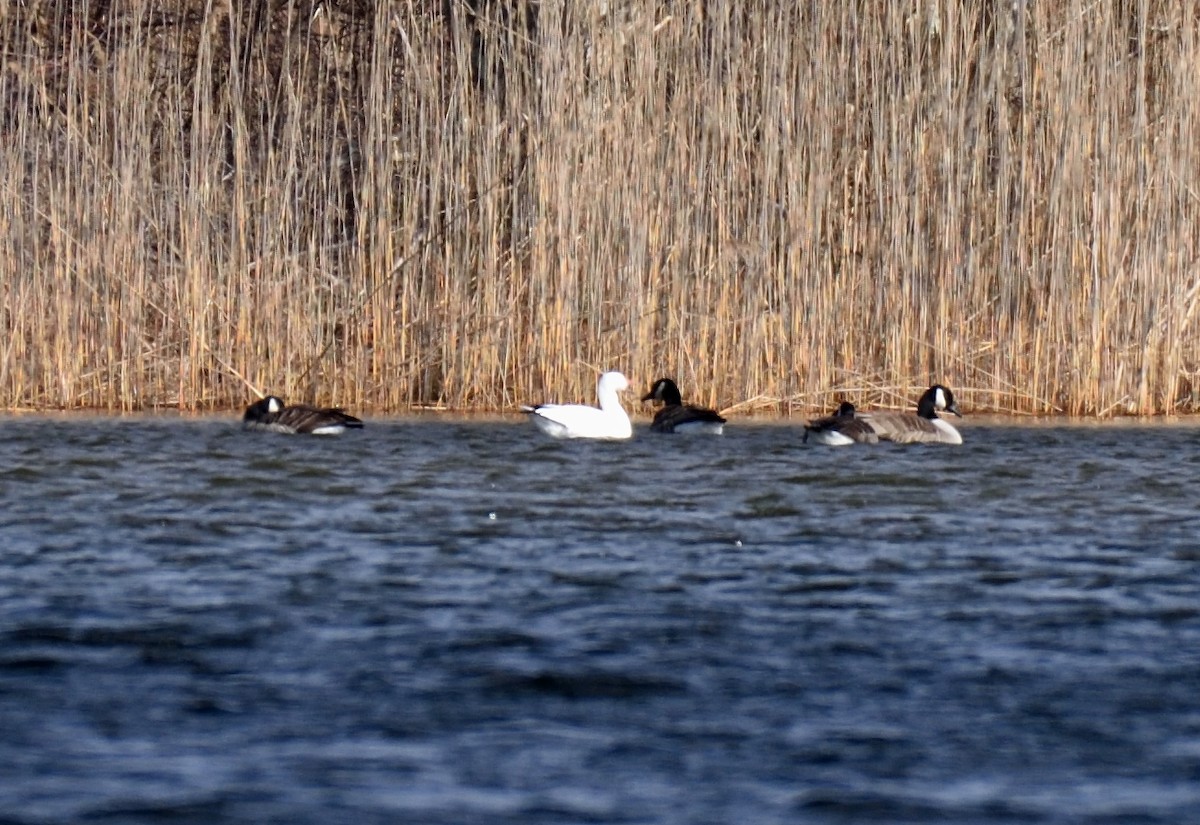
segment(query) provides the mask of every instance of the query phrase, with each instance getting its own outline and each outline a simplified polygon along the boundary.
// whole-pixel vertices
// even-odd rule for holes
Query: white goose
[[[632,434],[632,426],[629,417],[619,402],[618,393],[627,390],[630,384],[622,373],[613,371],[602,374],[597,383],[598,407],[576,404],[541,404],[534,406],[521,406],[522,411],[528,413],[537,427],[549,435],[557,438],[628,439]]]

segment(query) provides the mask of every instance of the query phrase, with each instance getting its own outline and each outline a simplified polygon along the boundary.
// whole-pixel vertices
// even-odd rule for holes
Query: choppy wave
[[[1185,822],[1200,808],[1200,521],[1193,494],[1200,444],[1190,428],[967,428],[964,447],[815,448],[801,444],[797,426],[731,424],[723,438],[699,440],[648,434],[621,444],[556,443],[517,423],[392,419],[332,440],[243,433],[234,424],[212,420],[14,418],[0,447],[0,818],[7,822],[420,822],[424,823]]]

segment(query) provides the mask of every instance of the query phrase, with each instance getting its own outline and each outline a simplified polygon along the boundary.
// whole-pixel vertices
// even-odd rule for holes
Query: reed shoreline
[[[1200,13],[1189,0],[1012,3],[892,0],[821,4],[554,1],[209,3],[197,0],[59,3],[33,1],[0,10],[0,135],[0,409],[240,410],[260,392],[379,415],[426,407],[496,412],[543,400],[592,400],[598,371],[619,368],[641,385],[670,374],[691,401],[759,416],[815,414],[847,398],[862,407],[908,407],[931,382],[949,384],[967,412],[1105,417],[1188,413],[1200,410],[1200,140]]]

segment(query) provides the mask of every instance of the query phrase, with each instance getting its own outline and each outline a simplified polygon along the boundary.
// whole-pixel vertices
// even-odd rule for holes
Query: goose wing
[[[273,414],[274,418],[270,423],[297,433],[314,433],[322,430],[331,432],[342,428],[362,428],[363,422],[358,418],[348,414],[339,408],[319,408],[305,405],[288,406]]]
[[[850,442],[863,443],[877,443],[880,436],[867,421],[851,413],[847,415],[836,415],[826,416],[809,422],[805,427],[804,441],[808,441],[811,435],[816,443],[843,444]]]
[[[628,416],[620,409],[615,412],[578,404],[541,404],[534,406],[521,407],[523,411],[532,416],[536,424],[550,435],[565,438],[627,438],[631,433]]]
[[[726,419],[713,410],[689,404],[666,405],[656,413],[650,429],[656,432],[675,432],[677,428],[691,426],[699,428],[706,426],[710,429],[715,429],[726,422]]]
[[[877,434],[879,439],[903,444],[918,443],[961,443],[961,437],[951,425],[938,418],[930,419],[911,413],[874,413],[862,417]]]

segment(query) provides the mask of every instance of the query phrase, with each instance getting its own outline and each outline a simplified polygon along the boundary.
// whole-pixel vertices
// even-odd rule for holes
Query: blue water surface
[[[799,425],[731,422],[724,437],[638,435],[627,443],[552,442],[524,422],[421,418],[369,421],[366,430],[328,439],[244,432],[225,419],[8,417],[0,465],[0,823],[687,823],[1183,823],[1200,821],[1200,431],[1192,427],[964,426],[964,446],[804,446]]]

